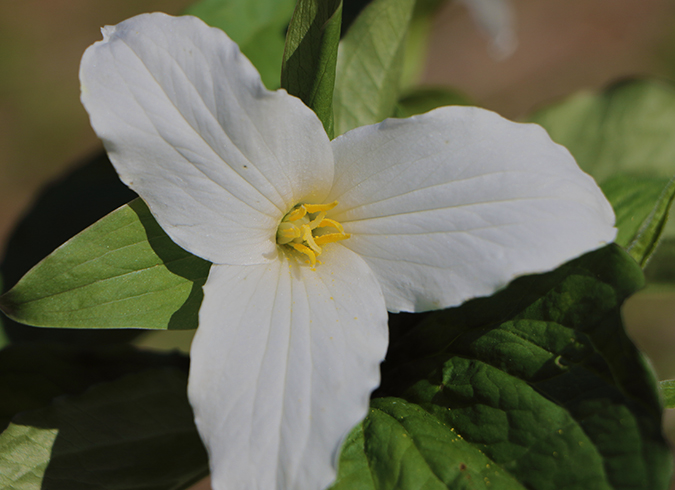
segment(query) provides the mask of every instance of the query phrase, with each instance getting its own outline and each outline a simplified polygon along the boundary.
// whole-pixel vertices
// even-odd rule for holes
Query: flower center
[[[288,246],[308,257],[312,268],[316,266],[316,257],[322,253],[321,245],[346,239],[351,236],[345,233],[341,223],[326,217],[326,212],[338,205],[338,201],[328,204],[298,204],[284,216],[278,228],[276,237],[278,244]],[[330,232],[330,228],[337,230],[337,232]]]

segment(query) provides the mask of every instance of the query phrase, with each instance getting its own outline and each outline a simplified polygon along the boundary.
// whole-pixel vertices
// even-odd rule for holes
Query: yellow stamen
[[[318,227],[322,226],[321,224],[325,218],[326,213],[325,211],[318,213],[318,216],[309,223],[310,228],[313,230]]]
[[[321,253],[321,250],[315,242],[309,225],[303,225],[302,230],[303,228],[303,232],[302,239],[317,255]]]
[[[307,212],[307,210],[304,205],[297,208],[296,208],[289,213],[288,213],[284,219],[284,221],[295,221],[305,216]]]
[[[314,242],[318,245],[323,245],[329,243],[335,242],[349,238],[350,238],[350,234],[338,233],[333,233],[329,234],[323,235],[314,238]]]
[[[313,270],[318,262],[317,258],[322,252],[322,245],[346,239],[350,237],[339,222],[326,217],[327,212],[337,206],[337,201],[329,204],[299,204],[284,216],[277,230],[276,240],[279,245],[286,245],[298,252],[307,256]],[[338,233],[313,234],[318,228],[334,228]]]
[[[344,234],[344,229],[340,223],[334,220],[326,218],[323,218],[320,225],[317,226],[322,227],[331,227],[335,228],[342,234]]]
[[[339,203],[336,201],[329,204],[303,204],[302,207],[304,207],[308,213],[314,213],[323,211],[327,211],[333,209]]]
[[[314,268],[316,264],[316,256],[314,252],[309,248],[301,244],[295,243],[290,243],[289,245],[299,252],[300,252],[308,256],[310,260],[311,267]]]

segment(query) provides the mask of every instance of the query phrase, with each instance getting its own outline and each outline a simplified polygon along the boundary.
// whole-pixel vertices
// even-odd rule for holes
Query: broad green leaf
[[[281,84],[290,94],[298,97],[317,114],[331,140],[334,133],[333,104],[333,96],[338,48],[342,15],[342,0],[298,0],[287,34],[282,67]]]
[[[370,411],[362,426],[352,433],[344,445],[340,461],[340,472],[333,490],[372,489],[392,489],[402,490],[423,488],[428,490],[455,489],[494,488],[502,490],[522,490],[526,488],[491,460],[477,447],[465,441],[454,429],[420,407],[397,398],[380,398],[372,401]]]
[[[0,488],[16,490],[72,490],[98,488],[110,490],[137,488],[148,490],[174,490],[185,489],[208,473],[207,455],[195,427],[192,412],[186,396],[187,375],[179,369],[166,368],[149,370],[95,386],[81,395],[60,397],[47,407],[20,413],[0,437]]]
[[[64,244],[32,269],[9,291],[0,297],[0,308],[15,321],[37,326],[83,328],[117,328],[184,329],[196,328],[198,310],[203,296],[202,289],[210,267],[209,263],[188,253],[173,243],[156,222],[143,202],[137,199],[105,217]]]
[[[268,89],[277,89],[280,85],[280,77],[283,52],[285,31],[293,11],[295,0],[201,0],[187,9],[185,13],[199,17],[209,25],[220,28],[228,34],[230,38],[238,44],[242,52],[247,56],[260,72],[262,80]]]
[[[669,179],[662,177],[648,177],[632,175],[616,175],[606,180],[602,185],[602,190],[614,209],[616,216],[616,226],[619,230],[615,242],[627,249],[635,241],[642,227],[647,228],[651,222],[663,220],[663,213],[655,213],[655,208],[663,201],[667,205],[675,189],[667,190]]]
[[[331,490],[370,490],[375,488],[374,484],[364,449],[364,437],[362,424],[358,424],[351,432],[342,445],[339,461],[337,478]]]
[[[659,383],[663,394],[665,408],[671,409],[675,407],[675,380],[664,380]]]
[[[653,253],[661,235],[670,237],[675,236],[675,220],[665,221],[673,189],[665,186],[675,173],[675,86],[669,83],[650,80],[638,80],[619,83],[599,94],[583,93],[537,113],[530,119],[546,128],[553,139],[568,148],[583,169],[594,177],[605,189],[607,183],[611,188],[610,177],[623,178],[622,194],[633,195],[632,201],[640,201],[642,209],[649,208],[649,198],[654,214],[644,222],[638,223],[637,234],[631,237],[627,235],[629,226],[620,231],[620,240],[626,242],[633,256],[644,266]],[[660,193],[656,187],[659,176],[664,184]],[[631,190],[629,176],[646,178],[635,180]],[[647,178],[652,176],[654,184],[646,184]],[[618,215],[624,210],[616,209]],[[647,193],[638,197],[643,190]]]
[[[138,350],[126,345],[81,347],[58,344],[47,344],[25,343],[12,345],[0,351],[0,432],[6,428],[13,416],[20,412],[46,407],[57,397],[63,395],[75,395],[83,393],[86,389],[95,384],[114,380],[128,374],[156,367],[177,367],[188,373],[188,357],[177,354],[156,354],[151,352]]]
[[[465,95],[447,88],[435,87],[437,88],[425,88],[417,89],[407,94],[398,101],[395,110],[395,116],[402,118],[424,113],[439,107],[454,105],[473,105],[471,101]]]
[[[583,169],[601,183],[615,174],[649,175],[670,178],[675,174],[675,86],[669,83],[651,80],[639,80],[619,83],[599,94],[581,93],[559,104],[543,110],[533,116],[531,120],[543,126],[555,141],[568,148]]]
[[[415,3],[415,0],[374,0],[362,12],[351,26],[340,45],[338,56],[337,72],[333,104],[335,117],[335,134],[339,135],[353,128],[378,122],[393,115],[399,95],[406,36]]]
[[[656,204],[644,221],[643,224],[628,247],[629,254],[644,268],[656,249],[669,218],[669,212],[675,199],[675,177],[665,187],[656,201]]]
[[[621,306],[625,298],[643,285],[644,279],[637,263],[617,245],[611,245],[571,262],[550,273],[520,278],[492,297],[473,300],[457,308],[429,314],[417,325],[394,336],[383,370],[382,385],[362,426],[347,439],[340,463],[337,489],[520,489],[615,490],[622,489],[667,490],[671,472],[671,455],[661,433],[661,407],[655,378],[622,328]]]
[[[95,222],[136,197],[135,193],[122,184],[103,149],[82,162],[67,174],[44,188],[39,194],[31,207],[11,233],[0,269],[4,282],[3,292],[17,283],[30,269],[65,242]],[[5,318],[4,325],[8,338],[15,342],[60,342],[84,344],[105,344],[127,342],[140,332],[136,330],[104,330],[36,329]]]

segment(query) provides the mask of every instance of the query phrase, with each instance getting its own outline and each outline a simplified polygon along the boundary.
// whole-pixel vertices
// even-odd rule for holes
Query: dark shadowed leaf
[[[334,131],[333,108],[332,104],[336,65],[342,15],[342,0],[298,0],[287,34],[281,77],[282,85],[290,94],[298,97],[319,116],[328,135],[332,139]]]
[[[81,393],[94,384],[111,381],[125,375],[151,368],[165,366],[179,368],[187,373],[189,361],[187,357],[179,354],[156,354],[151,352],[138,350],[126,345],[80,347],[60,344],[25,343],[12,345],[0,351],[0,431],[4,430],[13,416],[20,412],[41,408],[50,404],[53,399],[62,395],[75,395]]]
[[[551,489],[668,489],[672,459],[661,433],[661,408],[655,380],[622,328],[620,307],[624,300],[644,283],[641,270],[627,254],[614,245],[586,255],[550,273],[520,278],[492,297],[473,300],[460,307],[428,315],[420,324],[393,339],[383,370],[383,384],[365,422],[349,436],[342,455],[337,489]]]
[[[0,488],[16,490],[82,490],[96,488],[127,490],[134,487],[152,490],[177,490],[186,488],[208,473],[207,455],[194,425],[192,412],[186,396],[187,375],[181,370],[173,368],[149,370],[95,386],[81,395],[59,397],[47,407],[24,412],[16,416],[0,437]]]

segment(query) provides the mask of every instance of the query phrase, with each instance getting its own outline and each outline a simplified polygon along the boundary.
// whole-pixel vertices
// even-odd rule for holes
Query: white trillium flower
[[[321,489],[333,482],[341,441],[366,414],[371,391],[379,385],[379,367],[387,348],[387,311],[423,311],[458,305],[470,298],[492,294],[517,276],[549,270],[572,258],[614,240],[613,211],[594,181],[580,170],[569,153],[536,125],[515,124],[479,108],[449,107],[407,119],[391,119],[375,125],[358,128],[330,141],[316,115],[294,96],[264,88],[254,67],[222,31],[208,27],[197,18],[144,14],[103,30],[104,39],[87,49],[81,64],[82,100],[122,180],[142,197],[165,232],[186,250],[212,262],[191,354],[189,395],[198,428],[209,452],[214,489]]]

